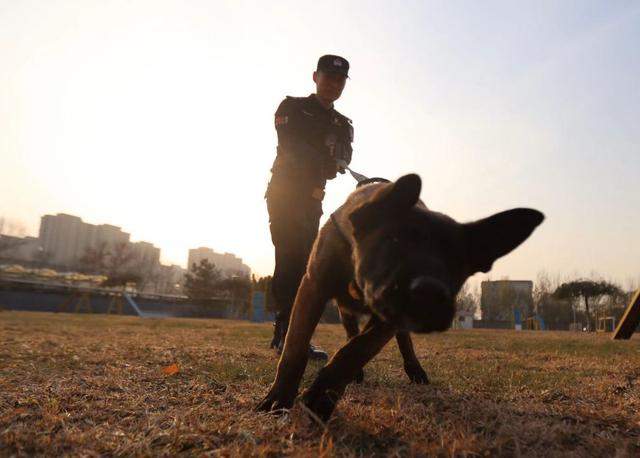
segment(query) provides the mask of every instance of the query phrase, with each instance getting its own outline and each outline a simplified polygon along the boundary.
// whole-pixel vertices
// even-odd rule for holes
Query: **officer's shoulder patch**
[[[288,122],[288,116],[280,115],[276,115],[275,118],[275,126],[276,128],[287,124]]]

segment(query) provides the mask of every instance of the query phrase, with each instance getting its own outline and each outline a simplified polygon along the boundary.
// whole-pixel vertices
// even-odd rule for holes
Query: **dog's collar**
[[[350,250],[352,249],[351,243],[348,238],[344,231],[340,226],[338,222],[333,213],[329,216],[334,225],[337,231],[341,238]],[[360,289],[356,283],[353,279],[348,286],[348,293],[354,300],[361,301],[363,297]]]
[[[378,177],[373,177],[371,178],[367,178],[358,182],[356,188],[358,188],[365,185],[373,183],[390,183],[390,180],[384,178]]]
[[[340,226],[336,218],[334,212],[330,216],[331,219],[344,242],[351,248],[351,243],[348,238],[344,231]],[[369,178],[359,181],[356,188],[362,187],[361,186],[373,183],[387,183],[391,182],[387,179],[378,177],[372,177],[374,178]]]

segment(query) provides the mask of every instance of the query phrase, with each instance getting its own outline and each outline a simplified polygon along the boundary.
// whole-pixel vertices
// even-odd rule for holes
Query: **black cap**
[[[317,66],[317,71],[338,73],[348,77],[349,66],[349,62],[345,59],[339,56],[333,55],[325,55],[319,58]]]

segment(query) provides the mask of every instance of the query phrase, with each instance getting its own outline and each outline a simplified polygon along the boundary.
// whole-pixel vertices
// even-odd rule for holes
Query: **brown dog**
[[[349,340],[319,372],[314,382],[302,395],[302,403],[326,422],[348,383],[362,378],[362,369],[395,334],[403,357],[405,370],[411,380],[420,383],[427,383],[428,379],[414,352],[409,332],[426,333],[449,329],[455,313],[455,297],[466,279],[475,272],[488,272],[494,261],[520,245],[544,219],[543,213],[530,209],[512,209],[472,223],[460,224],[443,214],[431,211],[419,200],[421,181],[417,175],[405,175],[394,183],[377,183],[364,186],[354,191],[321,230],[315,242],[305,274],[298,290],[282,355],[278,365],[276,378],[268,393],[258,406],[258,410],[271,411],[291,408],[307,363],[309,342],[327,302],[333,298],[337,300]],[[363,314],[371,316],[361,333],[358,328],[357,317]]]

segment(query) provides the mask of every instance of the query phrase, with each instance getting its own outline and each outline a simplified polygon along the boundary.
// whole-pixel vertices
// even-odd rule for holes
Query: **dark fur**
[[[297,394],[299,384],[307,363],[309,341],[327,302],[336,298],[349,340],[319,373],[312,385],[302,395],[303,403],[322,419],[328,420],[348,382],[362,380],[364,365],[379,352],[390,339],[395,336],[404,360],[405,371],[412,382],[428,383],[427,375],[415,356],[409,332],[425,333],[443,331],[449,328],[455,313],[455,298],[466,278],[479,271],[488,272],[494,261],[520,245],[545,218],[539,211],[528,209],[513,209],[473,223],[461,224],[447,216],[430,210],[419,200],[421,181],[417,175],[406,175],[394,183],[373,184],[357,189],[334,214],[335,221],[328,221],[320,231],[311,254],[306,273],[298,290],[283,353],[278,365],[276,379],[267,395],[258,406],[259,410],[269,411],[290,408]],[[371,317],[361,332],[358,327],[358,317],[363,314]],[[354,297],[353,291],[360,292],[359,298]]]

